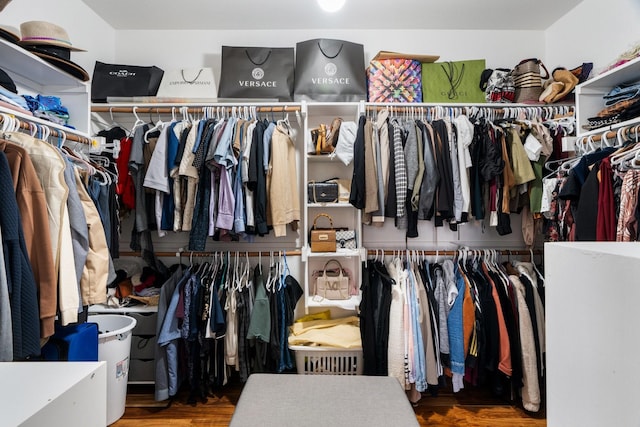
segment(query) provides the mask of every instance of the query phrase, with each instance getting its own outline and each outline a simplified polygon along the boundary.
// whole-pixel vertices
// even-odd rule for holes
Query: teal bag
[[[422,64],[422,90],[423,102],[440,103],[486,103],[485,95],[479,86],[482,73],[485,69],[485,59],[473,60],[425,63]]]

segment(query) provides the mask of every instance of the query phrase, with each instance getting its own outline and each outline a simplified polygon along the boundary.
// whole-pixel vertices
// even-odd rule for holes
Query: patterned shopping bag
[[[368,69],[368,102],[399,102],[403,103],[422,102],[421,62],[409,59],[384,59],[380,60],[372,60]]]

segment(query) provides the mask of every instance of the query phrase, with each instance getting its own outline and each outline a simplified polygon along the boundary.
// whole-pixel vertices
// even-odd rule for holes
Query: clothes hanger
[[[10,124],[13,125],[12,121],[12,117],[9,115],[4,113],[0,113],[0,115],[2,126],[0,127],[0,131],[5,132],[9,129]]]
[[[41,138],[38,138],[44,141],[48,141],[49,138],[51,134],[51,130],[48,126],[44,125],[39,125],[38,130],[39,130],[38,135]],[[18,122],[18,126],[16,130],[15,130],[16,132],[19,128],[19,120]]]
[[[145,132],[143,138],[145,143],[149,144],[149,139],[148,139],[150,134],[158,130],[160,130],[165,126],[164,122],[159,118],[157,122]]]
[[[135,121],[133,126],[132,127],[131,132],[133,132],[137,127],[145,124],[145,122],[141,119],[140,118],[137,113],[137,106],[134,106],[132,110],[132,112],[136,120]]]
[[[636,132],[635,144],[627,144],[631,139],[625,139],[623,135],[628,133],[629,129],[625,127],[617,130],[616,135],[617,142],[616,146],[621,147],[610,156],[610,162],[612,166],[618,165],[634,157],[636,152],[640,150],[639,139],[638,133]]]
[[[286,288],[286,280],[285,282],[286,277],[290,275],[290,271],[287,260],[286,255],[286,251],[283,250],[281,253],[281,264],[282,268],[281,283],[281,288]]]
[[[250,288],[252,283],[251,274],[250,276],[251,269],[248,251],[245,251],[245,260],[243,273],[243,277],[246,277],[246,281],[244,281],[245,285],[245,288]]]
[[[273,278],[273,265],[274,261],[273,256],[273,251],[270,251],[270,256],[269,254],[270,259],[269,266],[269,272],[267,278],[265,282],[265,286],[267,290],[267,291],[271,291],[271,287]]]

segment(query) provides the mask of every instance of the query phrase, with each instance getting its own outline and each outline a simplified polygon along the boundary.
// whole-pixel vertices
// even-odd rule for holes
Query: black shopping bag
[[[293,97],[294,65],[294,48],[241,47],[222,46],[222,52],[221,75],[218,93],[219,98],[241,98],[276,99],[282,101],[291,101]]]
[[[116,97],[142,97],[155,96],[165,71],[155,66],[138,66],[132,65],[110,64],[96,61],[91,84],[91,102],[107,102],[107,98]]]
[[[296,43],[296,56],[294,97],[296,101],[304,100],[348,102],[367,100],[366,78],[363,45],[342,40],[324,39],[314,39]]]

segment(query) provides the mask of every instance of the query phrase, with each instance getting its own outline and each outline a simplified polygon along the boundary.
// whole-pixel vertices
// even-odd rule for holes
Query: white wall
[[[487,67],[512,67],[525,57],[544,57],[544,31],[480,31],[402,30],[284,30],[259,31],[235,30],[208,31],[204,30],[161,31],[123,30],[116,33],[116,61],[140,65],[156,65],[165,69],[205,66],[213,68],[215,75],[219,77],[221,46],[253,46],[294,47],[297,42],[315,38],[337,38],[363,44],[367,63],[379,50],[393,50],[403,52],[440,55],[442,60],[486,59]]]
[[[73,46],[87,50],[87,52],[71,52],[71,60],[79,65],[92,75],[95,59],[101,59],[107,62],[113,61],[115,54],[115,30],[80,0],[13,0],[0,14],[0,24],[9,25],[19,29],[21,23],[34,20],[48,21],[65,29],[68,34]]]
[[[580,65],[584,62],[594,62],[594,73],[604,68],[613,62],[621,54],[634,45],[640,43],[640,2],[636,0],[584,0],[579,5],[559,20],[545,32],[546,42],[546,52],[545,61],[550,71],[557,66],[563,66],[570,69]]]

